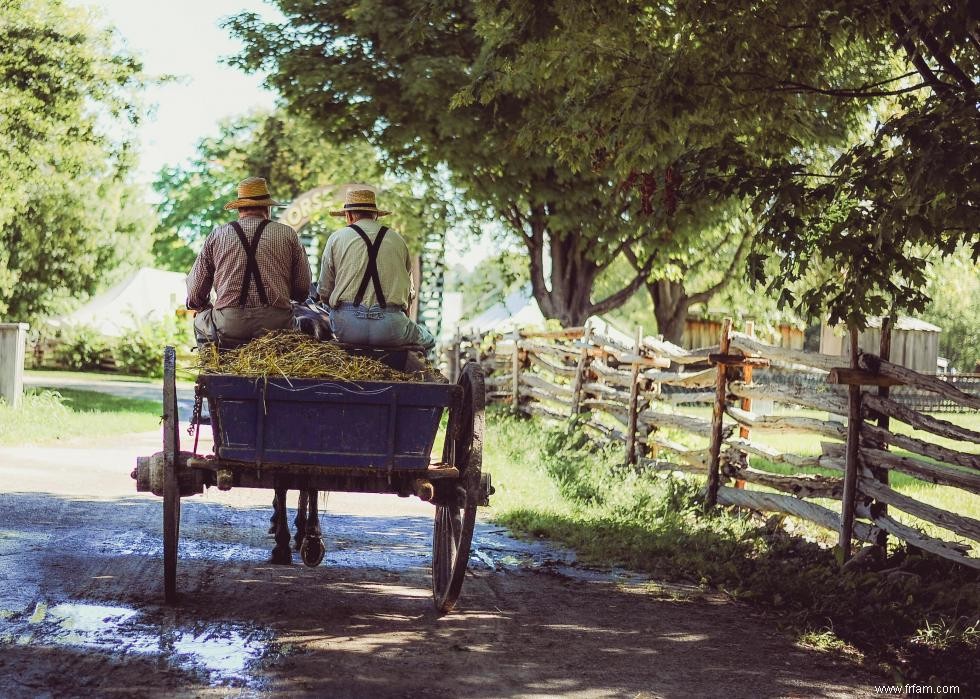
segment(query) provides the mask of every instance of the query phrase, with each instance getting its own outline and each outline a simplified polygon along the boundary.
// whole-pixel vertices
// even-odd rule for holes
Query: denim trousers
[[[407,345],[420,345],[428,350],[435,346],[435,339],[425,327],[414,322],[400,308],[383,308],[377,305],[368,306],[343,303],[330,311],[330,321],[336,340],[348,344],[387,347]]]

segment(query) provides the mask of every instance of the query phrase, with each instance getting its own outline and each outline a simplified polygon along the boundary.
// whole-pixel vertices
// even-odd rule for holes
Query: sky
[[[275,104],[276,94],[262,87],[262,75],[248,75],[224,63],[223,59],[238,53],[242,44],[218,25],[223,19],[242,12],[253,11],[269,21],[283,19],[278,10],[259,0],[173,0],[165,3],[154,0],[70,0],[78,5],[92,7],[101,15],[102,23],[115,27],[123,47],[140,58],[148,76],[177,75],[178,81],[148,87],[143,97],[150,110],[137,129],[140,157],[137,179],[148,186],[163,166],[184,163],[193,158],[199,139],[217,133],[218,123],[224,119]],[[484,244],[451,231],[447,241],[447,263],[458,263],[470,270],[489,253]]]
[[[275,95],[261,87],[262,77],[246,74],[223,63],[222,58],[236,54],[242,45],[218,25],[222,19],[243,11],[254,11],[268,19],[279,18],[278,12],[258,0],[171,0],[165,3],[148,0],[75,0],[75,4],[95,7],[102,15],[105,23],[115,26],[125,47],[142,59],[146,73],[151,76],[175,75],[180,81],[149,87],[144,97],[151,112],[137,130],[141,155],[138,178],[149,184],[159,168],[188,160],[194,154],[197,141],[216,132],[218,122],[225,118],[275,104]]]

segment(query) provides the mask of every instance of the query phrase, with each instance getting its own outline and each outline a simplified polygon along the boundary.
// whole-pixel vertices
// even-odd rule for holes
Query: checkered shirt
[[[213,288],[216,296],[213,306],[217,309],[238,306],[247,264],[247,255],[231,223],[217,227],[210,233],[187,278],[187,308],[194,310],[202,310],[210,305],[210,295]],[[272,221],[266,225],[256,251],[256,260],[270,307],[290,308],[290,300],[303,301],[309,296],[311,281],[311,272],[306,255],[294,229],[278,222]],[[250,243],[262,219],[257,217],[246,217],[238,221],[247,239]],[[246,301],[245,307],[262,307],[254,277]]]

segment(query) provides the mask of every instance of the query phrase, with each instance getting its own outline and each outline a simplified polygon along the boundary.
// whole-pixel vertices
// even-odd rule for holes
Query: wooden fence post
[[[862,388],[859,383],[848,384],[848,417],[845,470],[842,499],[841,526],[839,541],[839,552],[841,564],[845,563],[850,559],[856,499],[856,489],[859,466],[859,446],[861,426],[861,404]],[[856,327],[850,327],[851,369],[859,369],[858,331]]]
[[[591,345],[592,327],[587,325],[581,338],[582,346],[580,357],[577,366],[573,384],[573,396],[571,412],[571,417],[574,417],[580,413],[581,396],[583,384],[585,383],[585,374],[589,358],[589,350]]]
[[[881,332],[879,346],[879,358],[889,362],[893,327],[893,317],[889,315],[882,318]],[[871,504],[871,516],[876,519],[887,515],[888,508],[886,503],[876,501]],[[884,468],[873,469],[875,479],[886,486],[889,484],[889,470]],[[882,528],[877,535],[875,544],[886,550],[888,532]],[[877,425],[884,430],[888,430],[890,425],[889,417],[885,414],[878,414]],[[890,389],[888,385],[878,385],[877,395],[882,398],[889,399]],[[889,447],[886,441],[875,446],[880,449],[887,451]]]
[[[460,352],[461,336],[458,326],[448,349],[447,357],[448,363],[448,372],[451,383],[456,383],[459,377],[460,369]]]
[[[742,366],[743,376],[743,382],[746,384],[751,384],[753,380],[753,368],[751,364],[746,364]],[[745,411],[751,412],[752,406],[752,399],[744,396],[740,401],[740,408]],[[750,437],[750,428],[744,425],[740,425],[739,430],[739,434],[740,438],[748,440]],[[754,338],[754,321],[748,320],[745,326],[745,334],[751,338]],[[735,487],[739,489],[744,489],[747,481],[740,479],[735,479]]]
[[[520,351],[519,347],[520,339],[520,331],[515,327],[512,333],[513,343],[512,368],[512,391],[511,406],[513,411],[519,412],[520,408],[519,381],[520,371]]]
[[[717,496],[720,483],[720,456],[727,391],[727,364],[719,363],[717,367],[716,394],[712,413],[710,451],[710,461],[708,467],[707,487],[704,507],[706,511],[713,509],[717,503]],[[730,333],[732,325],[732,318],[725,318],[722,324],[722,329],[720,339],[720,355],[728,355],[730,348]]]
[[[24,323],[0,323],[0,398],[9,406],[17,407],[21,404],[23,393],[23,375],[26,347],[26,335],[30,325]]]
[[[632,465],[637,463],[637,420],[638,414],[640,358],[643,334],[642,327],[637,326],[634,345],[634,357],[631,369],[631,381],[628,414],[626,453],[626,465]]]

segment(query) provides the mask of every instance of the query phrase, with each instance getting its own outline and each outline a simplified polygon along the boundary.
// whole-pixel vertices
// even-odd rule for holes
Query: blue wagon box
[[[400,382],[339,382],[317,379],[260,378],[204,374],[198,379],[207,395],[213,424],[216,454],[220,459],[265,464],[294,464],[402,471],[427,469],[443,410],[459,403],[462,391],[459,386],[436,383]]]

